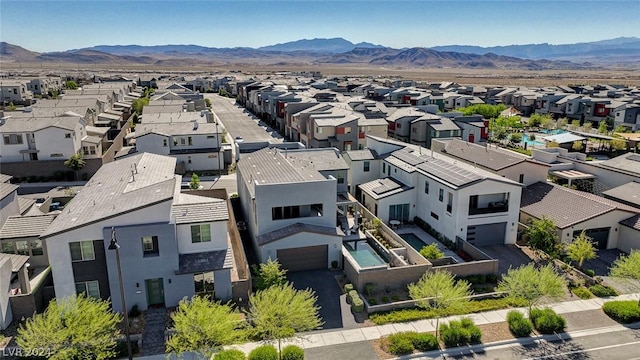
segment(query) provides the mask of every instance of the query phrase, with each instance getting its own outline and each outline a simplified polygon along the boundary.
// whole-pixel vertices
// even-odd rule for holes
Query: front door
[[[148,306],[164,306],[164,299],[163,280],[161,277],[156,279],[151,279],[145,280],[147,295]]]

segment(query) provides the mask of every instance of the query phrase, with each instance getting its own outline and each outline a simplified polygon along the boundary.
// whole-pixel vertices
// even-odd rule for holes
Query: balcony
[[[471,207],[470,205],[469,211],[469,215],[477,215],[488,214],[508,212],[508,202],[504,201],[499,202],[489,202],[486,207]]]

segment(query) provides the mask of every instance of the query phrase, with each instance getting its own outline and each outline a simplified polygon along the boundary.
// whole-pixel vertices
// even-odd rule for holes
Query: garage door
[[[507,222],[502,223],[486,224],[467,227],[467,241],[476,246],[482,246],[504,244],[505,240],[505,233]]]
[[[283,249],[277,250],[277,257],[283,268],[291,272],[294,271],[298,271],[318,269],[326,269],[328,266],[328,245],[319,245],[321,246],[303,247],[299,248]]]
[[[608,241],[609,236],[610,228],[599,228],[595,229],[591,229],[585,230],[585,235],[590,238],[592,242],[596,243],[598,249],[606,249]],[[580,235],[581,231],[576,231],[572,234],[574,238]]]

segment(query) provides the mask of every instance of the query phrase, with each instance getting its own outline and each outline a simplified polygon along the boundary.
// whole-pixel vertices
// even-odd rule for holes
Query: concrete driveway
[[[320,307],[319,313],[324,322],[323,329],[355,328],[359,326],[355,321],[349,306],[346,302],[346,296],[342,292],[335,277],[341,274],[340,271],[330,270],[312,270],[308,271],[294,272],[287,274],[287,279],[293,283],[295,288],[302,290],[308,288],[314,290],[318,298],[317,303]]]
[[[494,259],[499,260],[499,274],[506,274],[509,268],[516,268],[522,265],[525,265],[531,262],[528,256],[525,254],[515,245],[507,244],[509,245],[495,245],[479,247],[480,251],[481,250]]]

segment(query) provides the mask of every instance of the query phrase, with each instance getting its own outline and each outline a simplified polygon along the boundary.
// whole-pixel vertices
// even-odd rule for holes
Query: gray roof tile
[[[621,224],[630,227],[636,230],[640,231],[640,214],[634,216],[624,220],[619,223]]]
[[[344,236],[344,233],[338,228],[322,226],[300,223],[296,223],[261,235],[259,235],[256,240],[258,245],[262,246],[276,241],[302,232],[306,232],[334,236]]]
[[[176,273],[177,275],[184,274],[189,274],[206,272],[224,269],[229,269],[233,267],[232,252],[228,249],[223,250],[185,254],[179,254],[179,267]]]
[[[39,216],[12,216],[8,218],[0,231],[0,239],[5,239],[29,237],[39,237],[44,232],[54,219],[55,215],[41,215]]]
[[[632,204],[640,207],[640,182],[634,182],[630,182],[608,190],[603,192],[605,196]]]
[[[172,208],[172,213],[175,218],[176,224],[201,223],[205,222],[224,221],[229,220],[229,215],[226,200],[185,194],[180,194],[178,201]]]
[[[442,152],[450,156],[496,171],[524,162],[527,158],[514,154],[507,153],[503,151],[463,141],[457,139],[453,139],[446,142],[445,148]]]
[[[8,183],[0,183],[0,200],[3,199],[8,196],[19,188],[19,186],[14,184]]]

